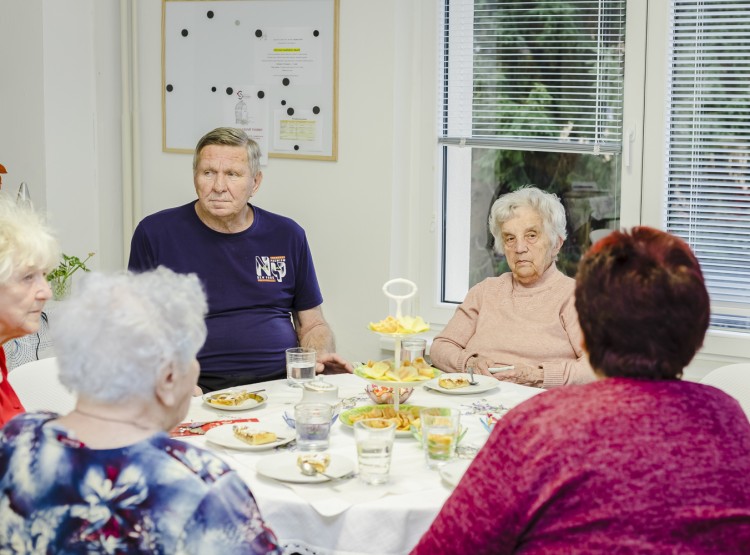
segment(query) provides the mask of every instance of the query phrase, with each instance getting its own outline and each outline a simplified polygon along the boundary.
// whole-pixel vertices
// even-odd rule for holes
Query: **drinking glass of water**
[[[329,445],[329,437],[333,414],[333,408],[330,404],[324,403],[300,403],[295,406],[295,427],[297,447],[302,451],[322,451],[328,449]]]
[[[311,381],[315,378],[316,352],[314,349],[299,347],[286,349],[287,383],[293,387],[301,387],[303,383]]]
[[[354,430],[358,461],[358,470],[360,479],[366,483],[373,485],[386,483],[389,476],[391,457],[395,434],[395,423],[385,419],[374,418],[361,420],[354,423]]]

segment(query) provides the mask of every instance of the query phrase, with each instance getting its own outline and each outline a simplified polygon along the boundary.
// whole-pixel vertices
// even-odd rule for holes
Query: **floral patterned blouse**
[[[58,417],[51,413],[29,413],[13,418],[0,432],[0,553],[26,554],[79,553],[134,554],[281,554],[275,536],[264,524],[251,492],[237,474],[215,455],[161,433],[128,447],[96,450],[88,448],[64,428],[45,423]]]

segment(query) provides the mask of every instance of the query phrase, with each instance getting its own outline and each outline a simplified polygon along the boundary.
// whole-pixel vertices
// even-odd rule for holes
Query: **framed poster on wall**
[[[162,119],[164,151],[192,153],[199,138],[211,129],[222,126],[241,128],[260,144],[262,154],[272,157],[337,160],[338,0],[162,0]]]

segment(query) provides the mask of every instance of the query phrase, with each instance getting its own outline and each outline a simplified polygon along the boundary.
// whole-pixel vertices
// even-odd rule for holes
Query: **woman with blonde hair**
[[[39,216],[29,208],[17,205],[6,195],[0,193],[0,345],[13,339],[37,332],[41,322],[41,315],[45,302],[51,298],[51,290],[45,276],[57,263],[59,256],[58,243]],[[24,412],[23,406],[7,379],[8,373],[4,350],[0,347],[0,427],[15,415]]]

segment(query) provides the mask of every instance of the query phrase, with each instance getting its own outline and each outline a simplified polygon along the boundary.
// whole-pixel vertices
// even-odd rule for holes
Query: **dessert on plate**
[[[236,438],[250,445],[261,445],[271,443],[277,441],[277,436],[274,432],[255,430],[245,426],[235,425],[233,427],[233,433]]]

